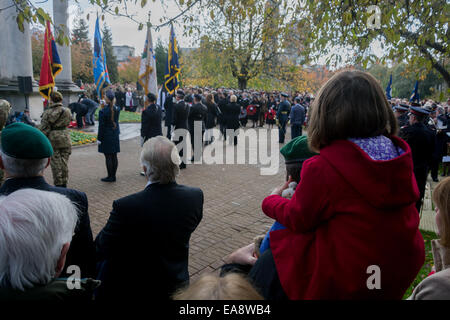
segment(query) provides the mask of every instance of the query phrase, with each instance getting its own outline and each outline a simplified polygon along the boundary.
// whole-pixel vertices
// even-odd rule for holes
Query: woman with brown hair
[[[280,197],[291,181],[276,189],[262,203],[263,212],[287,228],[270,232],[270,248],[257,261],[252,272],[257,286],[262,287],[270,285],[264,282],[264,274],[258,274],[258,264],[263,264],[267,258],[269,265],[274,263],[282,287],[289,299],[401,299],[422,266],[424,261],[424,242],[419,230],[419,216],[414,204],[420,195],[413,175],[411,150],[406,142],[395,136],[398,129],[396,119],[382,89],[375,78],[367,73],[356,71],[344,71],[333,76],[321,89],[311,108],[312,112],[308,133],[310,149],[321,154],[306,160],[303,164],[300,181],[291,200]]]
[[[120,136],[119,120],[120,108],[115,105],[115,94],[110,90],[108,90],[105,95],[105,99],[106,103],[101,103],[101,110],[99,111],[98,142],[99,143],[98,150],[99,152],[104,153],[105,157],[108,176],[101,179],[101,181],[108,182],[116,182],[116,174],[118,166],[118,160],[117,155],[120,151],[120,145],[119,134]]]
[[[435,186],[432,197],[435,205],[436,217],[436,223],[440,239],[431,241],[435,273],[422,281],[414,290],[413,295],[408,299],[415,300],[450,300],[450,177],[447,177]]]

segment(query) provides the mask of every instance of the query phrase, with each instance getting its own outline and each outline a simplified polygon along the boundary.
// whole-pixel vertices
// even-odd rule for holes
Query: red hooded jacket
[[[414,178],[411,151],[407,143],[398,137],[392,137],[393,143],[406,151],[400,156],[388,161],[374,161],[354,143],[344,140],[336,141],[321,150],[319,155],[305,161],[301,173],[301,180],[291,201],[275,194],[265,198],[262,204],[263,213],[284,225],[286,229],[270,232],[270,243],[280,281],[285,292],[290,299],[400,299],[415,278],[425,259],[423,239],[419,231],[419,217],[415,204],[419,196],[418,188]],[[367,268],[373,265],[379,266],[381,289],[368,289],[367,282],[374,273]]]

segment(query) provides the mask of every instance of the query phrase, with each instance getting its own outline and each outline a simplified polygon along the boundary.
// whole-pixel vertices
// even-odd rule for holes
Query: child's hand
[[[257,259],[254,255],[255,247],[255,245],[256,244],[252,243],[248,245],[237,250],[232,253],[226,258],[225,257],[225,262],[228,264],[233,263],[245,265],[253,265],[256,263]]]
[[[294,181],[290,175],[288,180],[282,185],[276,188],[272,191],[271,195],[277,195],[281,196],[282,192],[289,187],[289,184]]]

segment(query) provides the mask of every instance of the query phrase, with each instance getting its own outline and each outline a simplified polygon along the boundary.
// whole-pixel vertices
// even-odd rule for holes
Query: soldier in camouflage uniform
[[[55,186],[67,187],[68,178],[68,162],[71,151],[71,142],[69,130],[67,128],[71,121],[71,114],[70,110],[62,105],[63,96],[58,92],[52,92],[50,97],[51,99],[49,107],[44,111],[39,129],[47,136],[51,143],[54,151],[54,153],[51,159],[51,167]]]
[[[2,131],[7,121],[11,108],[10,104],[8,101],[0,99],[0,136]],[[2,170],[0,168],[0,184],[2,183],[4,174]]]

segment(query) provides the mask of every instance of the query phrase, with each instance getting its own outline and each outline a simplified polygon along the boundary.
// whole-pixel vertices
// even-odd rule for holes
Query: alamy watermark
[[[279,170],[280,157],[279,152],[279,133],[277,129],[268,130],[264,128],[241,130],[227,129],[225,136],[227,143],[220,141],[221,133],[217,128],[211,129],[211,133],[214,138],[215,143],[203,146],[203,142],[202,121],[195,121],[194,126],[193,138],[187,129],[178,129],[173,131],[172,136],[172,140],[177,146],[182,161],[186,164],[226,165],[237,164],[248,164],[260,166],[260,175],[276,175]],[[178,158],[174,153],[172,160],[177,164]],[[238,144],[234,147],[235,138]]]

